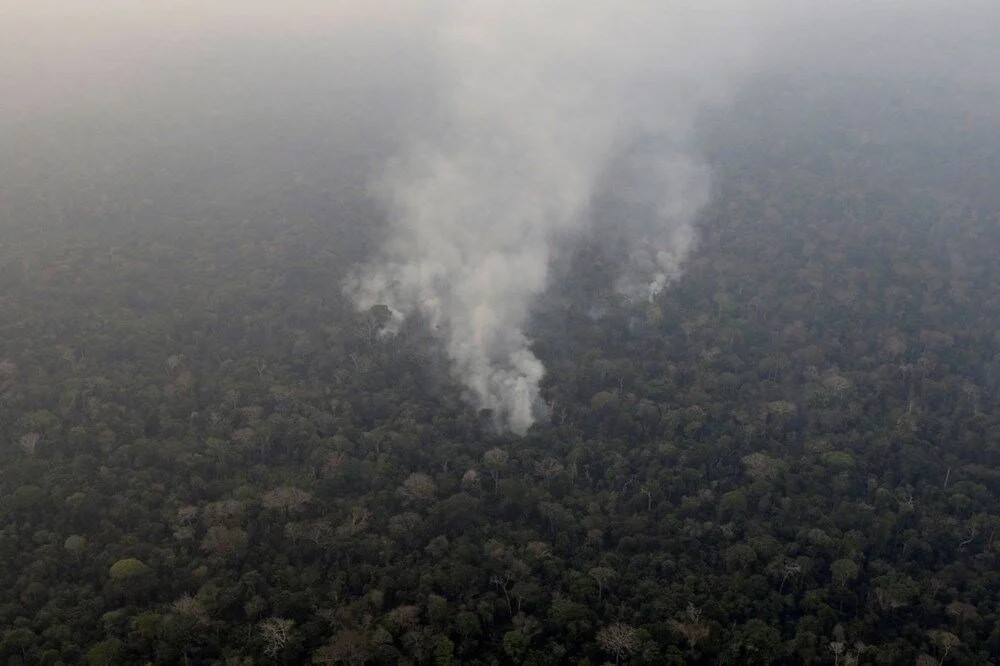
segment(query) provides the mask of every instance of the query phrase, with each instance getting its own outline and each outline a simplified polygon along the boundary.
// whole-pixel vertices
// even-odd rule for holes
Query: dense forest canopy
[[[234,176],[208,164],[203,188],[179,152],[166,186],[119,162],[110,170],[137,182],[78,180],[61,193],[8,161],[0,212],[0,618],[0,653],[9,664],[252,663],[567,664],[992,664],[1000,660],[1000,293],[1000,215],[995,184],[1000,144],[996,91],[978,78],[916,81],[850,71],[818,78],[781,70],[759,75],[699,120],[697,143],[713,173],[711,200],[697,217],[698,240],[680,278],[651,301],[625,298],[614,285],[628,248],[614,224],[596,225],[566,242],[553,262],[547,290],[534,302],[525,331],[546,372],[540,388],[548,413],[522,436],[497,429],[493,413],[476,409],[429,322],[414,316],[389,336],[387,308],[358,309],[340,286],[383,239],[384,213],[364,185],[378,153],[351,152],[347,138],[294,144],[311,168],[278,159]],[[366,117],[352,127],[388,132],[392,121]],[[38,151],[39,174],[61,153]],[[265,158],[268,140],[243,152]],[[329,148],[344,157],[327,164],[320,155]],[[596,204],[593,216],[616,214]]]

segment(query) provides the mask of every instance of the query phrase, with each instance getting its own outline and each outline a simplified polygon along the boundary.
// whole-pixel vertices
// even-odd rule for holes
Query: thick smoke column
[[[693,219],[708,197],[708,173],[690,153],[691,124],[698,110],[722,91],[740,53],[733,15],[655,3],[574,2],[456,2],[441,10],[435,22],[443,80],[439,113],[388,169],[377,187],[390,213],[393,233],[379,256],[355,275],[346,288],[362,309],[384,302],[401,318],[419,312],[443,338],[455,371],[480,407],[494,410],[500,425],[520,434],[544,411],[538,392],[544,369],[522,330],[532,299],[544,288],[553,242],[592,223],[587,210],[599,189],[608,190],[623,218],[598,222],[618,225],[632,242],[633,265],[623,268],[620,291],[649,298],[679,274],[681,262],[694,243]]]

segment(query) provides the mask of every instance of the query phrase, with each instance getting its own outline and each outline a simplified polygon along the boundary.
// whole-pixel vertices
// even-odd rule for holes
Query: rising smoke
[[[906,84],[895,100],[874,100],[904,110],[932,98],[960,137],[974,119],[997,126],[996,0],[623,0],[283,0],[130,0],[21,2],[0,0],[5,29],[0,51],[0,232],[19,224],[36,229],[111,223],[121,228],[242,213],[293,220],[303,216],[303,200],[318,200],[326,211],[349,197],[375,164],[381,174],[371,182],[392,223],[383,251],[356,272],[346,288],[361,308],[385,302],[401,317],[418,314],[433,323],[473,401],[496,412],[500,425],[520,433],[545,411],[537,389],[544,370],[522,330],[531,301],[544,288],[556,243],[598,225],[628,239],[630,261],[619,270],[618,291],[635,299],[649,298],[677,278],[697,237],[694,220],[709,196],[710,177],[693,144],[693,125],[706,106],[720,102],[753,72],[782,72],[836,96],[836,77],[845,72],[877,83],[877,77]],[[794,98],[784,122],[795,124]]]
[[[596,1],[565,3],[459,3],[442,13],[437,29],[440,55],[447,67],[441,119],[389,167],[378,188],[389,210],[394,232],[379,256],[351,279],[348,289],[362,308],[383,302],[402,318],[419,312],[441,336],[459,377],[478,406],[492,410],[501,426],[521,434],[545,411],[538,390],[544,371],[522,329],[533,298],[545,287],[548,265],[555,240],[591,224],[588,207],[603,179],[609,179],[622,219],[605,220],[625,230],[632,243],[632,264],[623,269],[618,289],[633,297],[652,297],[677,275],[695,240],[694,218],[708,198],[708,173],[690,148],[691,125],[699,109],[723,90],[741,52],[732,30],[721,31],[718,18],[652,3],[617,4]]]
[[[645,2],[576,1],[572,2],[455,2],[437,15],[435,40],[444,71],[439,114],[386,169],[376,188],[388,211],[393,231],[380,254],[351,278],[346,289],[362,309],[386,303],[401,319],[419,312],[443,340],[457,375],[479,407],[493,410],[499,426],[521,434],[545,412],[538,387],[545,371],[523,330],[532,299],[544,288],[555,241],[594,223],[615,225],[631,242],[632,263],[622,269],[618,290],[631,297],[650,298],[680,274],[682,262],[695,243],[694,219],[709,197],[709,173],[691,148],[692,123],[701,109],[724,93],[746,50],[737,13]],[[588,207],[599,190],[610,192],[620,216],[594,222]]]

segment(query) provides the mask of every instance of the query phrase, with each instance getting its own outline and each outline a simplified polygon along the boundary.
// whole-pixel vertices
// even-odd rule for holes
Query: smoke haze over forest
[[[0,573],[0,664],[629,664],[1000,664],[1000,261],[1000,5],[994,0],[550,0],[38,0],[0,0]]]
[[[998,75],[989,27],[999,14],[991,3],[804,2],[614,3],[588,2],[282,3],[280,11],[268,3],[103,3],[99,11],[78,3],[56,2],[37,7],[8,3],[0,69],[3,204],[9,220],[32,220],[35,226],[141,224],[153,219],[196,218],[264,210],[290,225],[306,206],[322,214],[363,201],[375,211],[353,235],[369,240],[345,287],[361,308],[387,303],[400,317],[418,312],[436,331],[476,405],[494,410],[501,425],[522,433],[545,409],[538,390],[544,371],[523,328],[535,298],[546,288],[554,249],[596,229],[612,230],[626,246],[615,289],[637,300],[647,299],[679,276],[697,237],[697,216],[710,197],[713,176],[704,149],[703,115],[719,116],[755,82],[778,73],[820,91],[847,78],[894,81],[896,103],[942,123],[986,122]]]

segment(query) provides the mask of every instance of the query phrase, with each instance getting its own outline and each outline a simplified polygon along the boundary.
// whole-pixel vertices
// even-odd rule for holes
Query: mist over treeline
[[[1000,103],[996,3],[927,1],[503,2],[496,0],[280,2],[0,1],[0,582],[0,661],[7,664],[540,664],[996,664],[1000,658],[1000,333]]]
[[[140,225],[157,211],[160,219],[221,216],[247,202],[292,225],[303,201],[333,208],[348,193],[371,198],[366,188],[412,132],[430,121],[441,92],[440,64],[432,47],[433,11],[405,1],[364,8],[361,3],[214,3],[102,3],[101,9],[59,1],[37,5],[3,2],[6,31],[0,47],[0,90],[5,106],[0,118],[0,146],[5,230],[55,219]],[[754,10],[769,29],[764,46],[753,52],[752,69],[725,91],[728,98],[711,113],[730,117],[734,129],[758,120],[752,131],[766,129],[803,140],[844,140],[866,132],[891,168],[893,152],[925,144],[966,151],[951,160],[928,160],[926,174],[991,155],[980,137],[995,138],[998,83],[992,30],[996,9],[990,2],[838,3],[822,8],[806,3],[717,3],[708,3],[717,12]],[[754,139],[745,132],[732,132],[714,149],[735,151]]]
[[[228,220],[266,225],[327,224],[342,252],[347,291],[361,309],[387,303],[398,319],[419,314],[437,331],[474,403],[498,413],[498,425],[522,432],[547,410],[537,390],[544,371],[522,329],[533,303],[550,284],[549,269],[562,251],[592,234],[617,239],[615,291],[631,299],[651,298],[682,274],[684,262],[698,243],[698,216],[720,181],[724,161],[764,169],[755,146],[787,146],[792,160],[807,152],[817,170],[839,169],[838,176],[928,187],[956,187],[988,197],[997,139],[997,78],[987,26],[997,12],[989,3],[863,3],[721,2],[663,8],[652,2],[623,7],[600,0],[540,8],[489,2],[381,5],[296,3],[278,9],[261,2],[227,5],[110,3],[98,12],[68,2],[10,9],[14,37],[3,44],[1,95],[10,102],[0,121],[3,228],[57,236],[63,230],[86,234]],[[871,159],[832,167],[837,152],[857,148]]]
[[[35,8],[11,7],[6,14],[11,32],[3,44],[1,93],[7,102],[1,124],[5,225],[109,229],[194,219],[206,222],[244,218],[275,224],[294,224],[301,216],[318,215],[337,225],[336,210],[363,202],[371,171],[380,167],[405,126],[425,114],[430,66],[414,41],[413,25],[402,30],[387,11],[387,20],[366,30],[348,5],[324,9],[317,3],[291,3],[278,11],[261,3],[223,3],[211,8],[188,2],[135,5],[125,2],[107,2],[99,9],[58,2]]]

